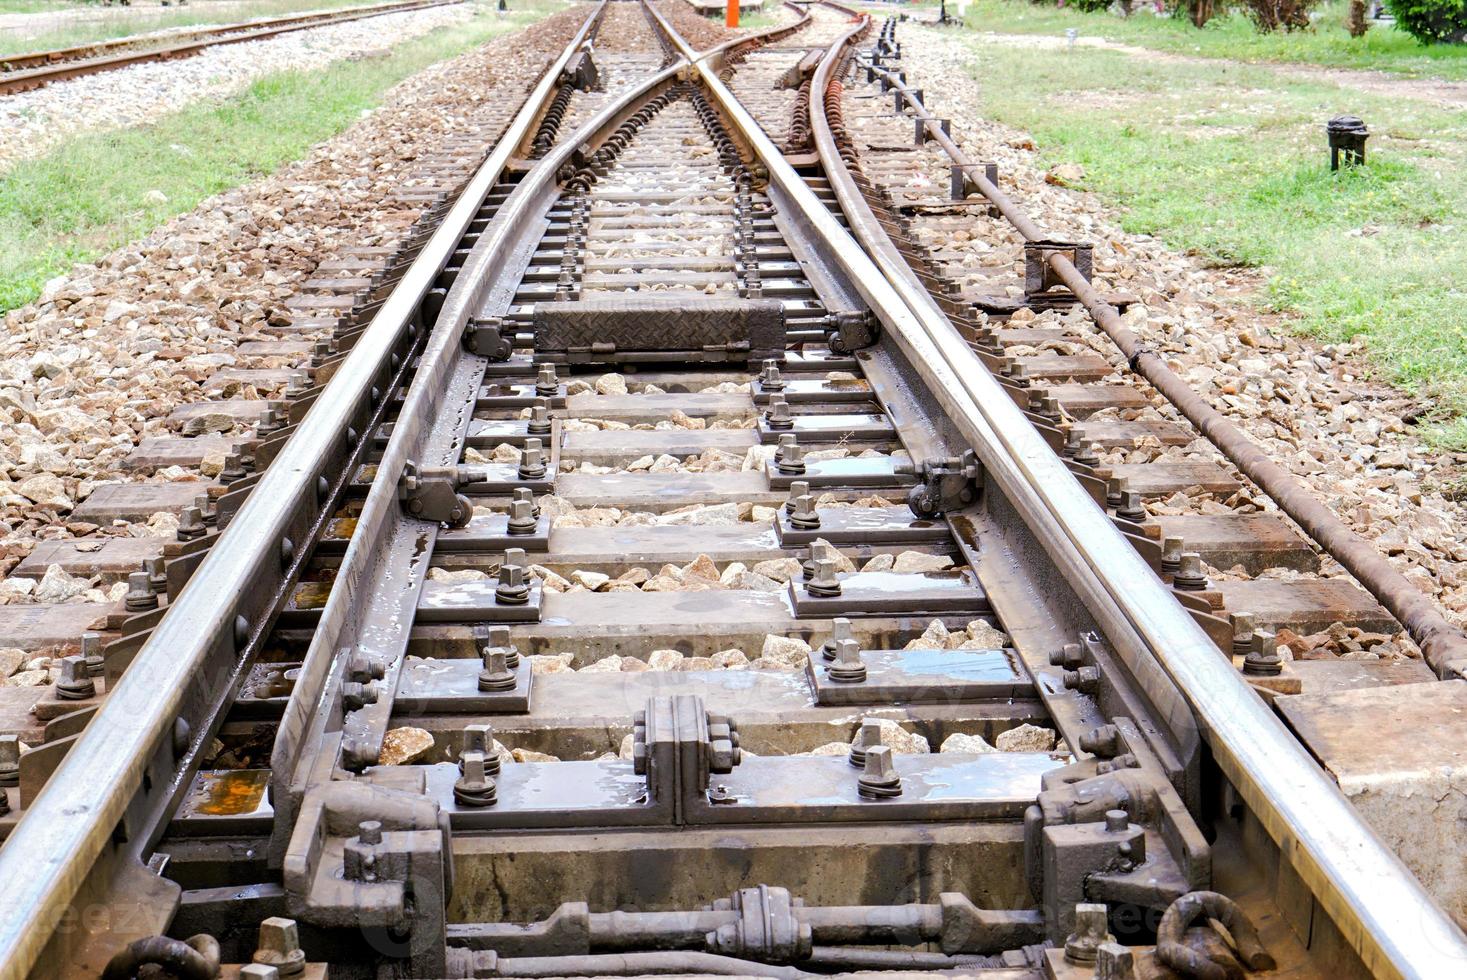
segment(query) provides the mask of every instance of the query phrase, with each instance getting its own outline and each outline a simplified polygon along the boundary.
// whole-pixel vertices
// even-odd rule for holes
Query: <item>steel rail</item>
[[[1370,543],[1350,528],[1301,481],[1274,460],[1167,365],[1164,356],[1125,325],[1117,309],[1108,303],[1062,252],[1050,252],[1048,265],[1128,360],[1130,367],[1161,393],[1241,471],[1392,613],[1422,650],[1424,658],[1440,678],[1467,677],[1467,633],[1447,621],[1439,609]],[[880,65],[864,65],[879,74],[911,104],[929,138],[937,142],[976,190],[991,202],[1027,242],[1049,238],[1018,205],[997,187],[928,113],[916,91]]]
[[[73,48],[27,53],[0,59],[0,66],[18,63],[37,67],[21,67],[0,71],[0,95],[32,90],[53,82],[100,73],[147,62],[186,57],[210,47],[265,39],[287,33],[391,14],[459,4],[465,0],[410,0],[295,17],[253,21],[195,30],[180,34],[176,43],[167,43],[171,38],[138,36],[111,40]],[[79,52],[126,49],[151,42],[162,42],[161,46],[128,50],[123,53],[88,57]]]
[[[116,685],[0,849],[0,980],[16,980],[29,974],[59,925],[78,921],[72,903],[116,831],[160,746],[170,744],[190,680],[223,641],[247,648],[237,637],[238,604],[250,594],[262,569],[280,561],[281,542],[287,537],[292,502],[315,494],[320,466],[350,427],[356,405],[372,397],[372,386],[399,337],[411,329],[418,307],[463,237],[508,160],[508,152],[495,152],[479,169],[284,446]],[[524,141],[555,88],[555,82],[603,8],[597,4],[578,33],[546,71],[498,144],[512,148]],[[253,639],[261,636],[265,623],[250,624]]]
[[[1467,937],[1438,907],[1396,855],[1367,826],[1340,791],[1241,677],[1068,471],[932,301],[879,247],[868,253],[837,223],[704,58],[694,62],[708,89],[806,221],[822,235],[832,256],[845,270],[980,455],[986,475],[1014,504],[1115,646],[1138,644],[1184,691],[1218,763],[1369,970],[1381,976],[1442,977],[1467,972]],[[869,233],[880,228],[845,169],[824,116],[823,86],[853,30],[831,46],[812,84],[812,126],[826,174],[853,229]]]
[[[414,379],[388,441],[312,639],[277,733],[272,752],[272,800],[278,813],[270,850],[271,861],[282,855],[290,835],[297,804],[313,781],[335,770],[337,746],[326,732],[336,730],[329,690],[344,651],[397,654],[376,649],[388,643],[388,632],[371,626],[378,619],[410,626],[415,605],[416,572],[400,583],[408,598],[381,596],[374,576],[389,564],[387,551],[405,522],[423,526],[418,564],[425,567],[433,546],[432,527],[403,513],[396,497],[400,475],[408,459],[420,459],[435,418],[443,412],[436,398],[464,355],[460,340],[464,326],[523,238],[539,239],[543,211],[557,194],[556,176],[578,151],[687,69],[682,57],[627,88],[574,131],[565,135],[522,177],[473,246],[443,302]],[[710,51],[719,53],[803,26],[810,14],[803,12],[800,21],[722,43]],[[494,152],[507,163],[516,146],[506,138]],[[389,684],[395,663],[383,663]],[[449,465],[453,460],[431,460],[424,465]]]

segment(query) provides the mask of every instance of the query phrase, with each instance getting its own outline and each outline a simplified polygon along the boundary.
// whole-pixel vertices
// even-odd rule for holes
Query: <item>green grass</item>
[[[767,5],[765,9],[755,11],[741,10],[740,15],[740,28],[751,30],[760,30],[776,26],[781,23],[782,19],[776,11],[779,5],[771,3]],[[719,14],[706,18],[711,22],[721,26],[725,25],[725,15]]]
[[[238,23],[254,19],[286,17],[302,12],[353,6],[372,6],[389,0],[251,0],[247,3],[216,4],[203,0],[194,0],[185,7],[151,8],[146,14],[128,7],[106,7],[84,4],[30,4],[29,0],[0,0],[0,13],[87,9],[92,16],[59,22],[60,26],[24,31],[9,29],[0,34],[0,56],[78,46],[87,43],[184,27]],[[4,3],[32,9],[5,10]]]
[[[398,46],[388,56],[340,62],[317,72],[286,72],[265,76],[225,102],[192,106],[151,125],[70,139],[42,158],[19,163],[0,177],[0,313],[33,301],[46,281],[69,269],[73,263],[92,261],[214,195],[264,175],[305,155],[312,146],[348,128],[365,111],[378,105],[388,88],[412,74],[562,8],[562,4],[537,0],[518,0],[504,18],[486,10],[467,23],[444,28]],[[167,201],[157,201],[153,191],[162,192]]]
[[[43,12],[58,9],[65,9],[75,6],[84,6],[80,4],[64,3],[56,0],[0,0],[0,14]]]
[[[1287,81],[1268,69],[1220,62],[1157,61],[1106,50],[1042,51],[974,41],[973,73],[980,81],[986,115],[1031,132],[1047,162],[1076,161],[1086,169],[1085,186],[1123,208],[1122,225],[1129,231],[1149,234],[1216,263],[1257,267],[1266,281],[1260,305],[1288,315],[1294,328],[1325,341],[1362,338],[1381,376],[1434,402],[1429,434],[1444,446],[1467,449],[1467,289],[1462,274],[1467,258],[1467,115],[1411,100],[1343,90],[1326,82]],[[1332,175],[1327,168],[1323,123],[1345,108],[1363,116],[1373,129],[1367,168]]]
[[[1215,18],[1199,31],[1185,19],[1139,12],[1124,20],[1103,11],[1089,13],[1026,0],[976,0],[970,5],[965,23],[974,30],[1062,36],[1067,28],[1077,29],[1083,37],[1096,37],[1178,54],[1253,62],[1298,63],[1344,68],[1375,69],[1409,76],[1467,80],[1467,45],[1424,45],[1389,24],[1374,24],[1363,38],[1351,39],[1343,27],[1346,5],[1340,0],[1318,6],[1319,17],[1311,30],[1260,35],[1246,15],[1236,12]],[[924,3],[922,7],[930,10],[936,5]]]

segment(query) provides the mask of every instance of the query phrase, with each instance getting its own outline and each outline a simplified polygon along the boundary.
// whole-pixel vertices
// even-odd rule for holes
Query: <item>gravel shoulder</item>
[[[1122,231],[1121,213],[1095,195],[1067,188],[1065,167],[1046,168],[1027,133],[984,119],[979,89],[970,72],[974,56],[959,34],[908,24],[902,26],[904,66],[917,85],[925,85],[933,115],[952,118],[953,132],[972,158],[997,162],[1003,188],[1055,237],[1093,241],[1097,284],[1104,290],[1124,291],[1141,299],[1126,314],[1128,325],[1168,355],[1173,368],[1303,481],[1347,523],[1393,559],[1412,582],[1441,603],[1455,623],[1467,623],[1467,520],[1454,491],[1462,479],[1462,455],[1437,451],[1423,441],[1410,423],[1428,408],[1400,390],[1371,381],[1362,344],[1315,344],[1290,334],[1287,322],[1260,315],[1251,301],[1260,279],[1256,271],[1210,268],[1197,259],[1171,251],[1154,238]],[[1000,232],[989,264],[1009,273],[1017,240]],[[944,192],[946,180],[935,165],[928,178],[927,194]],[[1117,352],[1097,330],[1094,348],[1119,363]]]

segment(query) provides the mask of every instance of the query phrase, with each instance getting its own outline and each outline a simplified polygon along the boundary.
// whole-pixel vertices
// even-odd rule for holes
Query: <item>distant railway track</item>
[[[188,57],[214,46],[260,40],[292,32],[394,13],[399,13],[458,3],[463,0],[408,0],[401,2],[343,9],[290,17],[256,20],[242,23],[189,29],[171,34],[134,36],[95,42],[68,48],[18,54],[0,57],[0,96],[36,89],[51,83],[114,70],[137,64]]]
[[[697,53],[666,5],[598,3],[492,146],[453,148],[484,161],[460,187],[433,192],[422,229],[386,268],[313,305],[340,315],[163,553],[134,576],[126,610],[76,653],[36,709],[43,735],[26,753],[0,733],[8,815],[0,815],[0,976],[127,976],[165,958],[202,977],[255,961],[255,975],[409,976],[811,975],[887,970],[1003,978],[1238,974],[1452,976],[1467,963],[1467,940],[1363,821],[1267,702],[1283,685],[1269,629],[1351,607],[1307,574],[1254,588],[1251,614],[1198,573],[1222,545],[1161,546],[1141,504],[1165,470],[1105,474],[1078,406],[1103,400],[1092,363],[1004,352],[1039,340],[954,292],[879,172],[900,146],[862,152],[842,123],[859,100],[915,111],[918,146],[944,131],[899,73],[895,33],[835,3],[793,8],[785,25]],[[1092,307],[1081,245],[1041,240],[1023,307]],[[987,170],[955,148],[952,207],[1013,207]],[[1243,521],[1227,552],[1259,571],[1299,550]],[[1460,636],[1401,609],[1444,677]],[[1233,951],[1204,922],[1225,922]],[[915,734],[943,752],[912,752]]]

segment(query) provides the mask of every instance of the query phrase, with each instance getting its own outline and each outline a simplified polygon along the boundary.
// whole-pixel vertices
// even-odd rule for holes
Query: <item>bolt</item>
[[[157,608],[159,604],[158,597],[152,588],[151,579],[148,573],[140,571],[128,574],[128,591],[124,598],[124,607],[126,611],[136,613],[145,612]]]
[[[550,411],[548,399],[540,398],[531,408],[531,414],[527,424],[527,431],[532,434],[539,435],[550,434],[552,427],[549,411]]]
[[[1231,652],[1233,656],[1248,656],[1254,648],[1254,637],[1256,629],[1256,617],[1251,612],[1239,612],[1230,614],[1230,620],[1233,630],[1233,638]]]
[[[522,479],[541,479],[546,476],[547,468],[544,459],[541,440],[537,438],[530,438],[526,440],[517,475]]]
[[[1063,645],[1062,649],[1050,652],[1049,659],[1051,665],[1072,668],[1078,666],[1082,661],[1082,647],[1075,642]]]
[[[821,652],[823,659],[828,662],[835,660],[837,655],[837,646],[843,640],[854,640],[850,619],[843,617],[837,617],[832,620],[832,637],[822,645]]]
[[[481,652],[481,657],[486,656],[491,649],[503,651],[505,655],[506,665],[510,670],[517,669],[520,663],[520,654],[512,642],[509,627],[503,625],[489,626],[485,638],[485,644]]]
[[[1095,970],[1096,980],[1135,980],[1136,976],[1134,955],[1130,949],[1118,943],[1108,942],[1098,946]]]
[[[1174,574],[1172,583],[1175,588],[1182,591],[1200,591],[1208,588],[1209,584],[1201,558],[1196,552],[1184,552],[1177,572]]]
[[[537,395],[548,398],[556,395],[559,391],[559,382],[557,377],[555,365],[551,363],[543,363],[539,367],[535,390]]]
[[[1083,442],[1081,430],[1074,426],[1070,426],[1065,429],[1065,440],[1061,452],[1064,457],[1073,458],[1079,450]]]
[[[343,706],[349,711],[359,710],[367,705],[376,703],[378,699],[378,690],[376,684],[372,682],[346,682],[341,685]]]
[[[454,799],[459,806],[467,808],[480,808],[490,806],[497,802],[497,782],[487,771],[485,753],[476,751],[461,753],[460,762],[461,775],[456,781],[453,788]]]
[[[1078,903],[1075,907],[1075,930],[1065,941],[1064,958],[1071,963],[1094,963],[1101,944],[1114,941],[1114,937],[1108,933],[1107,908],[1104,904]]]
[[[1093,666],[1081,666],[1076,670],[1066,670],[1063,674],[1063,683],[1066,688],[1074,690],[1087,694],[1093,694],[1098,688],[1100,680],[1100,668]]]
[[[792,433],[779,436],[773,457],[777,464],[783,457],[788,448],[796,444],[796,438]],[[806,486],[806,492],[808,492],[808,483]]]
[[[1120,733],[1118,726],[1106,724],[1097,727],[1081,735],[1079,742],[1081,750],[1096,756],[1107,758],[1115,756],[1119,747]]]
[[[532,502],[517,499],[511,501],[507,524],[507,530],[510,535],[527,535],[532,534],[536,531],[538,523]]]
[[[1105,812],[1104,819],[1107,832],[1114,833],[1125,832],[1129,826],[1129,817],[1127,811],[1120,809],[1112,809]]]
[[[512,493],[512,501],[524,501],[530,504],[532,514],[537,520],[540,516],[540,508],[538,504],[535,500],[533,490],[529,488],[515,488]]]
[[[81,637],[81,655],[86,663],[89,676],[98,676],[103,673],[105,666],[100,633],[89,631],[83,633]]]
[[[773,396],[770,401],[768,408],[764,414],[766,425],[773,430],[788,430],[793,428],[795,423],[788,402],[781,396]]]
[[[304,969],[306,960],[304,950],[300,947],[298,928],[295,920],[281,917],[270,917],[261,922],[258,933],[257,947],[251,958],[254,964],[274,968],[282,976],[291,976],[301,973]]]
[[[858,780],[858,793],[862,798],[875,800],[893,798],[901,795],[901,780],[895,769],[891,747],[883,745],[870,747],[866,753],[863,771]]]
[[[795,507],[789,516],[789,522],[792,527],[804,530],[811,530],[818,529],[821,525],[821,520],[814,506],[814,498],[807,493],[795,499]]]
[[[194,507],[200,511],[202,521],[207,526],[213,526],[217,524],[217,510],[213,507],[210,497],[206,493],[197,495],[194,500]]]
[[[1089,442],[1084,442],[1077,450],[1073,457],[1074,462],[1080,465],[1091,467],[1099,466],[1100,460],[1094,444]]]
[[[359,830],[358,837],[361,843],[374,846],[382,844],[382,826],[379,821],[367,820],[359,823]]]
[[[256,435],[264,436],[279,430],[284,425],[280,415],[274,407],[267,407],[255,426]]]
[[[777,360],[770,359],[763,362],[763,368],[759,377],[759,381],[762,389],[769,392],[781,391],[786,387],[786,383],[782,377]]]
[[[1121,502],[1116,511],[1116,517],[1133,523],[1139,523],[1145,521],[1147,514],[1142,502],[1142,497],[1139,492],[1132,490],[1123,490],[1121,496]]]
[[[495,748],[491,725],[487,723],[465,725],[461,747],[461,753],[478,752],[485,756],[485,771],[492,776],[498,774],[501,768],[501,759]]]
[[[804,461],[804,449],[794,442],[793,436],[781,436],[781,443],[784,449],[779,459],[777,465],[778,472],[784,475],[794,475],[803,474],[806,470],[806,465]],[[788,444],[784,443],[785,438],[791,439]]]
[[[526,555],[524,549],[507,549],[505,559],[499,570],[499,578],[495,596],[497,603],[508,605],[522,605],[527,603],[530,595],[530,587],[526,577],[525,559]]]
[[[305,371],[292,371],[288,377],[287,384],[283,393],[289,399],[297,398],[309,389],[309,377]]]
[[[0,735],[0,788],[18,786],[19,779],[20,742],[17,735],[13,734]]]
[[[1126,486],[1125,482],[1122,478],[1112,477],[1107,480],[1106,499],[1106,505],[1113,509],[1120,506],[1123,501],[1122,494]]]
[[[486,648],[483,658],[483,667],[478,678],[479,690],[485,692],[507,691],[515,689],[517,681],[515,673],[508,668],[506,655],[502,649]]]
[[[841,595],[842,587],[836,573],[836,564],[834,560],[829,558],[822,558],[815,561],[815,573],[805,584],[806,591],[815,597],[834,597]]]
[[[219,475],[220,482],[226,484],[245,478],[246,473],[243,467],[241,455],[237,453],[228,453],[225,457],[225,464]]]
[[[787,513],[793,513],[797,501],[800,496],[808,495],[810,491],[810,486],[808,481],[793,481],[790,486],[790,495],[783,507]]]
[[[1175,575],[1180,566],[1182,554],[1185,550],[1184,540],[1179,537],[1165,537],[1162,543],[1162,553],[1160,561],[1160,570],[1165,575]]]
[[[88,670],[85,658],[79,655],[73,655],[62,658],[60,674],[55,686],[57,699],[70,701],[81,700],[93,697],[96,692],[95,684]]]
[[[176,533],[178,541],[188,541],[203,537],[207,532],[202,513],[198,507],[191,506],[184,510]]]
[[[856,683],[865,682],[867,675],[867,669],[861,657],[860,645],[855,639],[846,639],[836,642],[837,650],[835,660],[827,669],[827,675],[830,680],[840,683]]]
[[[848,763],[854,767],[864,769],[867,753],[870,748],[883,744],[882,727],[879,720],[874,718],[863,718],[861,725],[854,740],[852,741],[848,755]]]
[[[1242,671],[1248,676],[1277,676],[1282,672],[1283,660],[1277,649],[1277,636],[1271,632],[1259,630],[1254,633],[1252,646],[1245,658]]]

